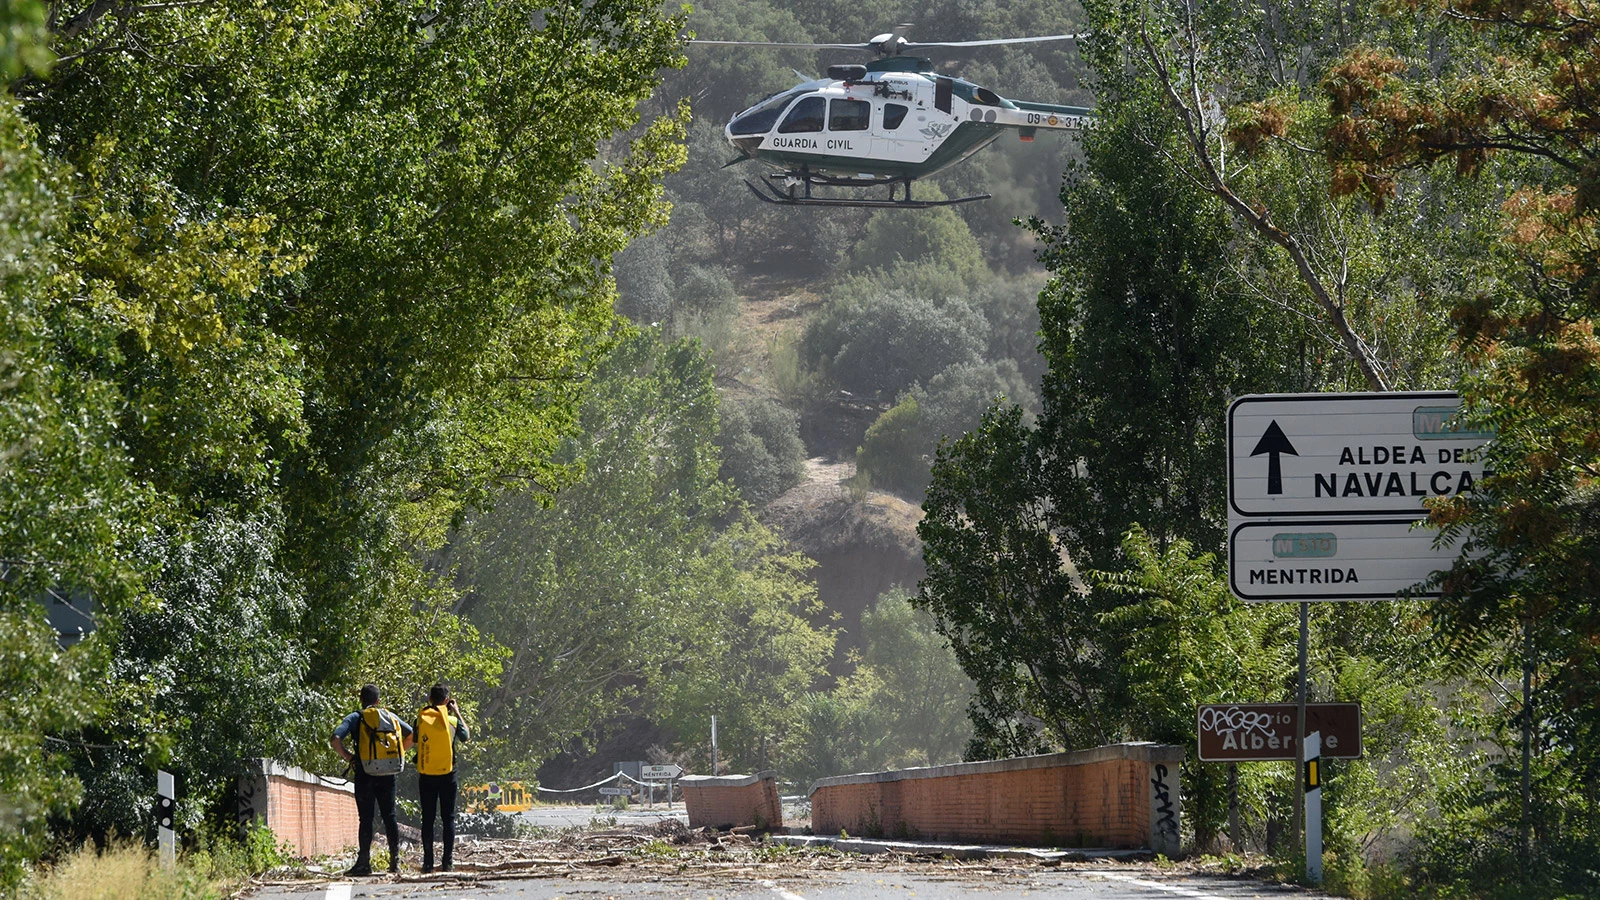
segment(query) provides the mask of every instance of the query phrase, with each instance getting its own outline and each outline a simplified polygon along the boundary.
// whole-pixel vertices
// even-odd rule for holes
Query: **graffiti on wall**
[[[1172,788],[1168,785],[1169,770],[1166,765],[1157,763],[1152,766],[1152,827],[1153,849],[1158,852],[1172,853],[1177,851],[1179,842],[1177,811],[1176,803],[1172,795]]]

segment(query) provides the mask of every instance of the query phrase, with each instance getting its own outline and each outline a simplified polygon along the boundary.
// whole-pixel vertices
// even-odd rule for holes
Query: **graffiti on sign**
[[[1199,756],[1202,761],[1249,761],[1294,760],[1299,759],[1299,739],[1314,731],[1323,732],[1323,755],[1333,758],[1357,758],[1361,756],[1361,716],[1359,703],[1313,703],[1306,706],[1306,725],[1298,730],[1295,726],[1298,711],[1296,704],[1219,704],[1198,706],[1197,715]]]

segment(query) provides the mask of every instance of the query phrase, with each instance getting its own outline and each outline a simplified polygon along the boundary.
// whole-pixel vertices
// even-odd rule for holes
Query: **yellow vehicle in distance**
[[[481,785],[465,786],[461,787],[462,809],[467,812],[485,812],[493,810],[504,812],[522,812],[532,807],[532,792],[526,788],[522,782],[493,782]]]

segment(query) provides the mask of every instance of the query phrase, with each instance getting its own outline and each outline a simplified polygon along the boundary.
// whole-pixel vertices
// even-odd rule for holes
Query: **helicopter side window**
[[[797,93],[790,90],[767,99],[730,124],[730,133],[737,135],[763,134],[770,130],[784,109]]]
[[[779,133],[796,133],[819,132],[824,131],[824,123],[826,102],[823,97],[811,96],[800,99],[792,108],[779,127]]]
[[[829,131],[858,131],[867,130],[870,123],[871,103],[865,100],[835,99],[830,101]]]
[[[909,110],[907,106],[895,103],[888,103],[884,105],[883,116],[883,130],[895,130],[901,125]]]

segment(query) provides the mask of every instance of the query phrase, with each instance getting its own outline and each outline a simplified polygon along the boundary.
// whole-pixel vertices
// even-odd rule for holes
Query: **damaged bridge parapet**
[[[1143,742],[1107,745],[1082,751],[822,778],[811,787],[812,827],[817,835],[846,831],[855,836],[1048,846],[1146,849],[1171,856],[1179,855],[1179,770],[1184,757],[1183,747]]]
[[[677,782],[682,790],[691,829],[708,826],[719,828],[750,826],[774,829],[782,827],[782,812],[774,771],[769,770],[750,775],[702,776],[682,775]]]
[[[347,780],[319,775],[272,759],[251,760],[249,773],[238,780],[236,798],[237,822],[243,827],[256,823],[269,827],[278,840],[288,844],[296,854],[309,857],[338,853],[357,844],[358,820],[353,783]]]

